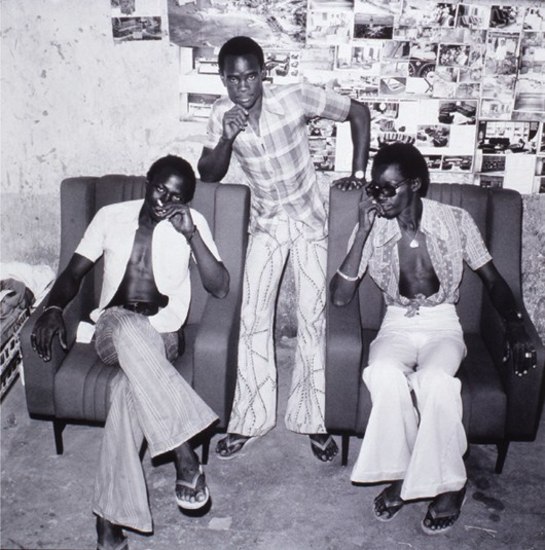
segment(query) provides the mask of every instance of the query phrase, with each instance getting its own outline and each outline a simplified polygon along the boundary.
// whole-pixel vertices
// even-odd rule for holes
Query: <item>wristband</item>
[[[63,308],[59,306],[55,305],[49,305],[44,309],[43,313],[47,312],[49,310],[53,309],[57,310],[61,312],[62,315],[63,311]]]
[[[341,271],[340,267],[336,272],[339,276],[347,281],[351,282],[355,282],[359,280],[359,276],[355,276],[355,277],[347,275]]]

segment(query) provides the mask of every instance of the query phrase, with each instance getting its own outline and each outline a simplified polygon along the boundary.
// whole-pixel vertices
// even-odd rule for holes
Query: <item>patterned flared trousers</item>
[[[295,362],[285,418],[286,427],[294,432],[307,434],[324,433],[325,377],[324,365],[325,355],[325,299],[327,242],[325,238],[318,240],[311,240],[303,234],[303,223],[281,217],[273,233],[257,232],[250,236],[245,267],[238,360],[237,382],[233,407],[228,428],[228,432],[249,436],[262,436],[276,425],[277,380],[273,336],[275,306],[281,277],[290,254],[294,272],[298,330]]]

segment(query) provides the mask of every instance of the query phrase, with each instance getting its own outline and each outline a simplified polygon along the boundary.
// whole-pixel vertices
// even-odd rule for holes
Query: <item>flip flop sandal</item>
[[[175,496],[177,504],[182,510],[198,510],[204,507],[208,502],[210,498],[210,493],[206,483],[201,491],[197,491],[197,485],[202,476],[204,481],[204,473],[202,469],[202,465],[199,465],[199,469],[193,478],[191,482],[188,482],[180,479],[176,480],[176,489],[181,488],[187,488],[195,491],[195,501],[193,502],[181,499],[178,497],[177,490],[175,492]],[[205,497],[202,501],[196,501],[196,497],[199,492],[204,492]]]
[[[403,500],[398,501],[398,503],[394,504],[388,504],[386,498],[386,487],[374,500],[373,512],[376,519],[383,522],[387,522],[392,520],[399,512],[404,505],[405,504]]]
[[[229,434],[217,443],[215,452],[218,458],[222,460],[229,460],[237,456],[246,456],[241,451],[257,440],[257,437],[250,437],[246,439],[237,439],[231,442]]]
[[[460,515],[462,506],[463,506],[466,500],[465,492],[466,492],[465,486],[460,493],[458,498],[459,506],[458,510],[454,513],[439,512],[435,512],[432,507],[433,501],[429,506],[425,517],[421,523],[421,527],[424,533],[428,535],[436,535],[445,533],[452,528]]]
[[[125,539],[119,542],[116,546],[109,548],[107,548],[104,544],[98,543],[97,544],[97,550],[128,550],[129,548],[128,544],[128,540],[126,537]]]
[[[331,462],[338,452],[338,448],[336,443],[332,436],[330,435],[324,443],[320,443],[314,439],[310,438],[312,452],[317,458],[323,462]],[[326,452],[330,447],[331,445],[335,452],[329,457]]]

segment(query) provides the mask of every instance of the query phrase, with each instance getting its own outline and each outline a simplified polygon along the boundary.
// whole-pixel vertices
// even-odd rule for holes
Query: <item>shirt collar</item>
[[[428,235],[432,235],[436,238],[445,241],[449,239],[449,231],[445,216],[441,215],[441,204],[433,200],[422,198],[423,207],[422,220],[421,218],[420,228],[422,232]]]
[[[445,241],[448,239],[449,233],[447,224],[444,218],[441,214],[440,204],[436,201],[424,198],[422,198],[423,207],[422,218],[420,224],[420,230],[427,235],[431,235],[435,238]],[[383,246],[393,239],[396,243],[401,237],[401,232],[396,219],[377,218],[378,223],[373,243],[377,247]]]
[[[262,108],[274,114],[281,115],[285,115],[285,110],[281,103],[275,96],[270,86],[264,84],[263,89],[263,101]]]

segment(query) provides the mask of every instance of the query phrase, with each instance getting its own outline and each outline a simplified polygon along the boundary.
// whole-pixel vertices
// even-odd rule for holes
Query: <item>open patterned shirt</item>
[[[326,211],[317,183],[316,175],[310,154],[306,122],[312,117],[321,117],[336,121],[346,121],[350,107],[350,99],[337,93],[304,83],[277,86],[264,86],[262,110],[259,120],[259,135],[249,126],[237,136],[233,144],[233,151],[249,181],[252,199],[251,231],[260,230],[268,232],[276,223],[275,218],[282,213],[304,223],[307,236],[321,238],[326,235]],[[208,140],[206,147],[214,149],[222,135],[223,114],[235,105],[228,97],[222,97],[214,103],[208,124]]]
[[[464,260],[474,271],[489,262],[492,258],[472,217],[466,210],[427,199],[422,199],[423,209],[420,230],[425,234],[427,246],[433,266],[440,283],[439,292],[424,298],[411,299],[401,295],[399,291],[400,268],[397,242],[402,238],[397,219],[377,218],[364,245],[358,276],[362,277],[368,268],[370,275],[382,291],[387,305],[394,305],[411,308],[422,306],[431,306],[443,303],[454,304],[458,301]],[[357,228],[357,224],[348,243],[351,248]]]

